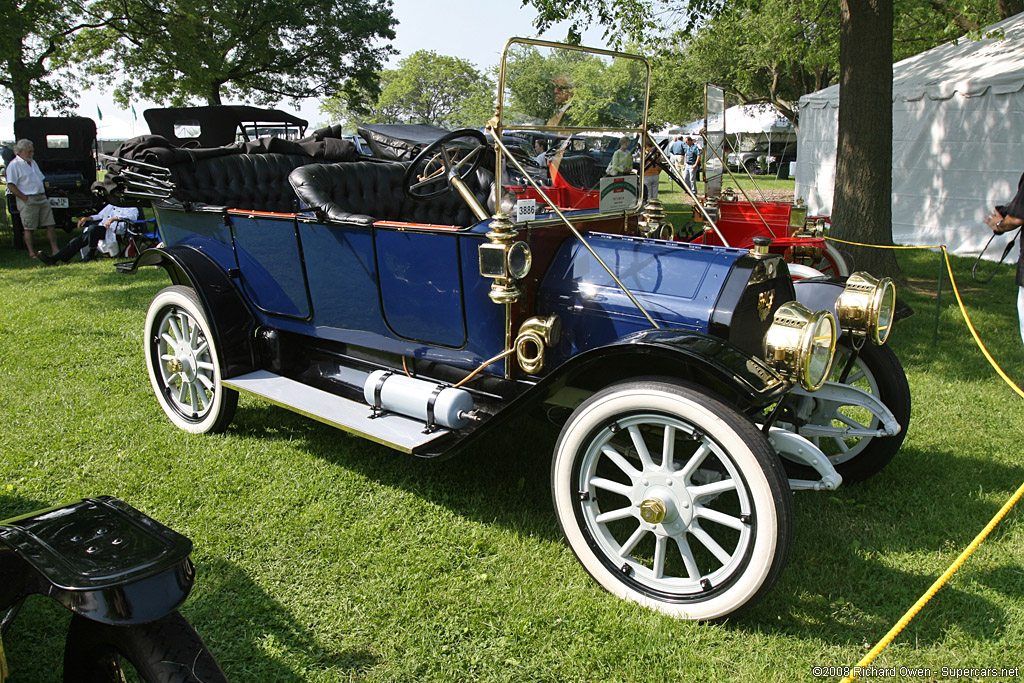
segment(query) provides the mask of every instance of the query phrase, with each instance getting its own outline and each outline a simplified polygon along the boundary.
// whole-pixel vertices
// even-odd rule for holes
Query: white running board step
[[[224,386],[260,397],[274,404],[330,425],[407,453],[413,453],[415,449],[448,433],[446,429],[441,428],[428,434],[424,432],[423,422],[398,415],[386,413],[376,418],[372,417],[371,407],[361,402],[353,401],[264,370],[260,370],[248,374],[223,380]]]

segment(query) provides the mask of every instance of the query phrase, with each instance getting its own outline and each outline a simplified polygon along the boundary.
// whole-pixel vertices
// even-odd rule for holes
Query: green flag
[[[98,105],[97,106],[97,112],[98,120],[102,120],[103,116],[101,111]]]
[[[133,104],[131,104],[131,109],[133,116],[133,120],[137,120],[137,116],[136,111]]]

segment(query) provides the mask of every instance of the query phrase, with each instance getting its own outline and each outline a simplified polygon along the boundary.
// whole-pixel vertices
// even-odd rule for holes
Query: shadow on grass
[[[795,494],[796,527],[793,552],[779,582],[763,602],[730,626],[740,631],[763,630],[859,647],[867,633],[883,635],[932,583],[1001,506],[978,498],[977,491],[1006,491],[1009,483],[1024,480],[1024,468],[1003,466],[995,462],[905,446],[886,470],[864,483],[832,492],[799,492]],[[467,519],[486,524],[497,524],[521,534],[556,540],[562,537],[551,504],[549,476],[551,451],[558,429],[530,418],[521,419],[502,433],[500,443],[470,450],[448,461],[421,460],[345,436],[341,445],[334,429],[272,409],[247,408],[235,427],[247,435],[260,437],[267,424],[275,425],[271,438],[291,440],[307,451],[386,486],[395,487],[445,507]],[[922,642],[942,642],[952,621],[976,638],[987,639],[1006,625],[1004,611],[986,599],[946,585],[927,615],[915,622],[915,637]],[[1009,568],[992,576],[976,575],[971,580],[1007,592],[1020,578]],[[903,557],[936,558],[926,570],[899,564]],[[964,615],[986,614],[986,619],[963,620]],[[998,526],[991,539],[997,540],[1002,532]]]
[[[197,588],[181,610],[203,638],[231,681],[272,681],[300,683],[306,678],[284,666],[279,655],[282,650],[292,654],[285,659],[298,664],[299,669],[312,671],[328,669],[341,674],[345,680],[352,680],[379,663],[380,657],[370,651],[340,647],[325,649],[312,633],[295,620],[274,598],[259,587],[246,573],[230,562],[220,559],[208,559],[197,564]]]
[[[260,405],[240,407],[232,426],[241,436],[286,441],[315,456],[356,472],[383,485],[400,488],[421,498],[441,504],[467,519],[490,524],[495,523],[522,533],[550,540],[562,538],[551,503],[550,474],[552,452],[558,432],[557,427],[537,418],[526,416],[515,419],[486,443],[466,450],[450,459],[427,459],[406,455],[278,408]]]

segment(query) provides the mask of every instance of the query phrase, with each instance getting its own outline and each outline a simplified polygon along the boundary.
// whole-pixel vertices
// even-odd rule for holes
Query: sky
[[[392,69],[400,59],[418,50],[425,49],[471,61],[481,70],[497,63],[506,40],[511,37],[538,37],[532,23],[537,13],[530,7],[523,8],[520,0],[490,0],[485,7],[462,0],[393,0],[393,13],[399,23],[395,29],[396,37],[392,44],[400,52],[386,66]],[[148,128],[142,116],[144,110],[158,105],[140,100],[133,103],[139,119],[134,120],[131,110],[122,110],[113,102],[111,90],[87,90],[80,94],[78,114],[92,118],[98,125],[100,139],[120,138],[149,133]],[[277,108],[294,112],[308,120],[312,129],[326,120],[319,112],[319,100],[305,100],[298,110],[282,102]],[[0,113],[0,139],[13,140],[13,110],[5,107]],[[583,44],[594,47],[606,47],[601,28],[585,32]],[[563,40],[567,27],[560,24],[539,37],[551,40]],[[102,120],[98,120],[97,107],[102,113]]]

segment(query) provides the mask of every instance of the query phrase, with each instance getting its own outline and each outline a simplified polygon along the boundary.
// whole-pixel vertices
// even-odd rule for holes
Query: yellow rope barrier
[[[962,553],[958,557],[948,569],[936,580],[926,592],[904,615],[896,624],[851,671],[849,675],[841,683],[848,683],[855,680],[859,675],[859,670],[867,667],[888,644],[899,634],[912,619],[961,566],[1001,520],[1018,501],[1024,493],[1024,482],[1015,493]]]
[[[962,565],[1024,494],[1024,482],[1013,495],[958,557],[901,618],[890,630],[851,670],[841,683],[850,683],[859,677],[861,670],[865,669],[897,636],[925,605]],[[920,246],[876,245],[853,242],[831,237],[825,237],[831,241],[860,247],[890,249],[941,249],[960,311],[973,338],[985,357],[1003,380],[1019,395],[1024,399],[1024,391],[1006,375],[987,350],[976,331],[968,315],[957,286],[946,245]]]
[[[977,345],[990,364],[999,376],[1015,393],[1024,398],[1024,391],[1011,379],[1005,373],[988,351],[978,335],[966,310],[959,292],[953,272],[946,245],[916,246],[888,245],[876,245],[853,242],[825,236],[827,240],[855,246],[884,249],[941,249],[954,292],[962,316]]]

